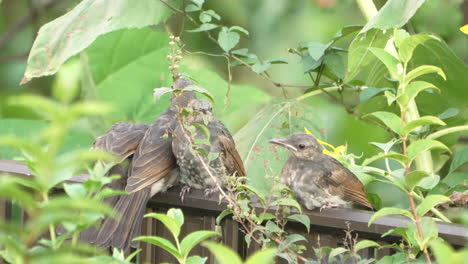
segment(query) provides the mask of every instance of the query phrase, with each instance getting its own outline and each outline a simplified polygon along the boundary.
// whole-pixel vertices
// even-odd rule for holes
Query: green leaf
[[[353,248],[354,252],[358,252],[360,250],[371,247],[375,247],[379,248],[381,247],[378,243],[371,240],[362,240],[355,244]]]
[[[0,196],[8,200],[14,200],[18,202],[21,206],[29,210],[38,207],[39,205],[38,203],[30,192],[24,190],[24,188],[16,183],[14,179],[12,179],[13,175],[3,175],[0,179]]]
[[[202,264],[206,263],[206,262],[208,259],[208,257],[203,257],[203,258],[199,256],[192,256],[188,258],[187,259],[185,263],[186,264]]]
[[[249,34],[249,32],[245,29],[239,26],[233,26],[229,28],[229,31],[234,32],[236,32],[244,34],[248,36]]]
[[[339,255],[349,251],[348,249],[341,247],[337,247],[332,249],[328,257],[328,262],[330,262],[332,263],[336,261],[334,258]]]
[[[409,33],[406,30],[402,29],[395,29],[394,32],[394,42],[397,48],[400,48],[401,44],[406,38],[410,37]]]
[[[401,121],[399,117],[395,114],[390,112],[386,112],[380,111],[379,112],[375,112],[364,116],[362,117],[365,118],[371,116],[375,117],[381,121],[388,127],[393,131],[398,134],[402,133],[401,132]]]
[[[399,94],[397,98],[398,102],[403,105],[407,105],[409,101],[410,101],[416,97],[421,91],[429,89],[432,89],[440,92],[440,89],[430,83],[422,81],[414,81],[407,85],[405,89],[405,93],[403,94]]]
[[[462,249],[456,252],[453,249],[448,243],[441,240],[435,240],[430,243],[431,250],[433,253],[437,261],[437,263],[452,264],[460,264],[466,262],[467,257],[468,255],[468,251],[466,248],[462,248]]]
[[[237,189],[240,190],[244,189],[254,194],[255,194],[256,197],[258,197],[259,201],[262,205],[266,205],[266,203],[265,196],[255,187],[251,185],[247,184],[244,184],[239,186],[238,185]]]
[[[278,199],[272,203],[273,207],[274,205],[281,206],[288,206],[296,208],[299,212],[300,213],[302,213],[302,210],[300,205],[296,200],[289,198],[281,198],[279,199]]]
[[[119,190],[114,190],[110,188],[106,187],[105,187],[94,196],[95,199],[102,199],[107,197],[119,195],[123,195],[127,194],[127,192]]]
[[[218,35],[218,42],[221,48],[226,52],[228,52],[237,45],[240,40],[240,36],[238,33],[230,31],[227,27],[223,27],[220,31]]]
[[[360,25],[348,25],[350,26],[346,26],[339,30],[332,38],[335,42],[340,39],[345,37],[352,33],[362,29],[363,27]]]
[[[381,88],[365,87],[359,94],[359,101],[362,103],[367,101],[373,97],[387,90],[389,90],[391,91],[395,89],[391,88]]]
[[[201,10],[202,9],[198,6],[193,4],[189,4],[185,7],[185,11],[188,12],[193,12]]]
[[[450,170],[448,171],[452,172],[457,169],[461,166],[468,162],[468,147],[464,147],[464,148],[457,152],[455,154],[452,159],[452,162],[450,166]]]
[[[192,91],[200,93],[207,97],[210,101],[214,103],[215,101],[213,95],[206,89],[196,85],[190,85],[183,88],[182,91],[186,92],[188,91]]]
[[[424,2],[424,0],[388,0],[385,4],[379,11],[365,26],[362,30],[363,33],[371,29],[376,28],[383,30],[394,28],[399,28],[406,24]]]
[[[187,32],[193,32],[191,33],[200,32],[209,31],[218,27],[219,25],[214,24],[210,23],[206,23],[202,24],[197,28],[191,30],[187,30]]]
[[[450,152],[450,150],[447,146],[440,142],[435,140],[427,139],[420,139],[410,144],[407,149],[407,156],[411,159],[409,160],[414,160],[420,153],[433,149],[441,149]]]
[[[415,129],[421,126],[430,125],[438,125],[443,126],[447,124],[435,116],[424,116],[410,122],[404,126],[401,133],[406,136],[408,134]]]
[[[168,240],[162,237],[154,236],[140,236],[136,238],[135,237],[134,241],[140,241],[147,242],[162,248],[171,254],[177,259],[181,259],[182,257],[175,246]]]
[[[438,115],[436,116],[443,120],[446,119],[456,116],[460,112],[459,109],[455,108],[449,108],[445,110],[445,111]]]
[[[256,73],[260,74],[266,71],[271,65],[271,63],[267,62],[263,62],[263,63],[259,61],[260,62],[255,63],[252,67],[252,71],[254,71]]]
[[[214,10],[208,10],[200,13],[199,18],[202,23],[206,23],[211,22],[212,18],[214,18],[218,20],[222,19],[221,18]]]
[[[386,207],[379,210],[373,214],[368,223],[368,227],[369,226],[375,221],[379,218],[388,215],[400,215],[405,216],[409,218],[414,221],[412,213],[410,211],[403,209],[390,207]]]
[[[168,93],[172,93],[174,90],[174,89],[166,87],[162,87],[158,88],[155,88],[153,94],[154,99],[157,104],[158,102],[162,96]]]
[[[327,67],[334,75],[340,79],[343,79],[345,76],[345,70],[346,72],[344,59],[339,53],[332,50],[326,53],[323,60],[324,63]]]
[[[402,154],[394,152],[390,152],[386,154],[382,152],[378,154],[366,159],[363,161],[362,166],[366,166],[369,164],[378,160],[385,159],[393,159],[399,162],[403,165],[411,160],[406,156]]]
[[[402,75],[402,71],[403,69],[400,63],[397,58],[396,58],[392,55],[383,49],[381,48],[376,48],[372,47],[368,49],[380,60],[380,61],[384,63],[388,70],[392,73],[397,76],[401,76]],[[400,64],[400,72],[398,69],[398,65]]]
[[[231,249],[225,246],[212,242],[205,242],[201,245],[208,248],[209,250],[220,264],[242,264],[242,261],[238,255]]]
[[[201,242],[213,236],[220,236],[220,234],[216,232],[210,231],[200,230],[202,231],[196,231],[189,234],[183,239],[180,245],[181,253],[182,257],[188,256],[191,250],[197,245]]]
[[[274,248],[268,248],[266,249],[258,250],[248,258],[245,264],[267,264],[274,263],[274,259],[276,255],[277,250]]]
[[[85,196],[87,195],[87,191],[82,184],[71,184],[63,183],[64,189],[68,196],[69,196],[74,199],[87,197]]]
[[[430,209],[440,204],[447,202],[451,202],[450,198],[446,196],[442,195],[430,195],[426,197],[425,197],[421,203],[417,207],[417,211],[418,215],[422,216],[426,214]]]
[[[184,216],[182,210],[181,210],[177,208],[170,208],[167,212],[167,216],[172,217],[177,223],[181,228],[184,223]]]
[[[384,48],[391,35],[391,31],[383,32],[376,29],[372,29],[365,33],[361,33],[356,36],[349,46],[348,59],[347,74],[345,78],[345,82],[350,82],[363,70],[365,66],[370,65],[376,61],[377,59],[368,48],[374,47],[379,48]]]
[[[171,232],[174,237],[174,238],[178,238],[178,237],[180,233],[181,227],[174,218],[164,214],[154,213],[150,213],[148,214],[147,214],[143,217],[151,217],[156,219],[162,222],[167,229]]]
[[[148,123],[153,121],[156,116],[167,108],[169,104],[169,95],[166,101],[162,99],[155,105],[151,95],[154,87],[171,87],[172,77],[168,69],[169,65],[167,59],[169,37],[167,33],[157,32],[149,28],[143,29],[136,29],[122,30],[105,35],[96,40],[86,51],[88,60],[83,59],[82,63],[88,67],[86,72],[91,80],[89,84],[85,86],[87,97],[112,104],[114,110],[110,116],[113,120],[123,120]],[[103,130],[112,124],[99,124]],[[145,43],[136,48],[134,43]],[[151,74],[156,72],[160,74]]]
[[[430,174],[424,171],[413,171],[411,172],[405,176],[405,181],[406,187],[410,190],[412,190],[418,185],[420,181],[426,177],[430,176]]]
[[[307,47],[308,51],[308,53],[313,59],[317,61],[321,59],[325,53],[326,50],[328,49],[329,45],[325,45],[319,42],[314,41],[309,43],[308,43]]]
[[[195,4],[199,7],[201,8],[203,5],[205,1],[206,0],[190,0],[191,2]]]
[[[420,220],[421,229],[423,234],[424,239],[423,240],[420,246],[422,250],[424,250],[428,247],[430,242],[437,238],[438,238],[438,228],[433,217],[422,217]]]
[[[413,55],[413,53],[416,47],[426,41],[431,39],[440,40],[434,36],[428,35],[414,35],[404,39],[400,44],[398,50],[400,58],[403,63],[405,63],[409,62]]]
[[[453,187],[459,184],[465,184],[465,180],[466,182],[468,179],[468,172],[451,172],[441,181],[446,184],[450,187]]]
[[[216,225],[220,225],[221,221],[228,215],[232,214],[232,210],[228,208],[228,209],[223,210],[217,217],[216,220]]]
[[[98,37],[112,31],[125,28],[141,28],[150,25],[154,25],[163,22],[168,18],[172,11],[159,1],[148,0],[144,0],[133,3],[126,0],[104,0],[97,2],[93,0],[84,0],[79,3],[70,11],[64,15],[42,26],[35,40],[28,59],[28,64],[23,79],[22,84],[28,81],[32,78],[54,74],[66,60],[82,51],[87,47]]]
[[[445,74],[442,70],[441,68],[435,66],[429,65],[422,65],[412,70],[408,73],[407,74],[405,79],[405,83],[409,83],[416,78],[426,74],[435,73],[436,73],[440,76],[445,80],[447,79]]]
[[[290,215],[286,218],[289,220],[293,220],[298,222],[302,224],[306,227],[308,234],[310,231],[310,219],[307,215],[297,214],[293,214],[295,215]]]

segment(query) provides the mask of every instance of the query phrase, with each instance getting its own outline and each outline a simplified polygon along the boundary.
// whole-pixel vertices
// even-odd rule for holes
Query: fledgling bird
[[[182,201],[185,193],[192,188],[205,190],[205,194],[208,195],[217,190],[217,187],[200,160],[191,150],[187,136],[195,140],[202,140],[206,139],[206,135],[198,127],[194,135],[191,135],[186,128],[195,124],[203,125],[209,130],[209,145],[201,143],[196,147],[204,149],[206,153],[211,153],[219,156],[211,160],[206,155],[199,155],[205,164],[206,164],[220,186],[224,186],[226,176],[246,176],[246,171],[244,165],[236,149],[235,143],[230,133],[223,123],[214,117],[211,103],[204,99],[194,99],[187,105],[193,112],[185,120],[185,125],[179,123],[174,133],[175,137],[172,143],[172,149],[180,169],[181,183],[185,184],[181,194]]]
[[[171,98],[171,103],[168,109],[159,116],[149,127],[134,152],[128,172],[125,189],[130,194],[120,196],[114,206],[114,209],[122,216],[119,220],[110,218],[106,219],[97,234],[95,242],[98,246],[105,248],[110,247],[127,250],[129,246],[138,247],[139,241],[132,241],[136,236],[140,235],[143,217],[148,200],[157,193],[165,191],[178,181],[179,173],[175,158],[172,152],[172,132],[175,128],[177,123],[176,115],[178,107],[182,107],[187,106],[189,101],[195,98],[194,92],[187,92],[182,95],[177,97],[173,95]],[[174,89],[181,89],[194,83],[180,77],[173,85]]]
[[[363,185],[355,175],[338,161],[332,157],[322,153],[322,147],[313,136],[302,133],[296,133],[284,139],[273,139],[268,142],[284,147],[292,153],[282,169],[282,182],[288,186],[294,191],[299,202],[309,210],[317,208],[346,207],[350,207],[353,202],[372,209],[373,205],[369,201],[366,196]]]

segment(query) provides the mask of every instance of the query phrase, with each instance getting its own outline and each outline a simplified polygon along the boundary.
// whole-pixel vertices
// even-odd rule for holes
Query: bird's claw
[[[181,190],[180,192],[180,196],[179,194],[181,201],[182,202],[183,202],[186,194],[190,193],[191,189],[191,187],[187,185],[184,185]]]
[[[319,211],[321,212],[324,209],[336,208],[340,206],[339,205],[334,203],[329,203],[325,204],[321,206]]]
[[[211,197],[213,193],[217,192],[217,188],[211,188],[209,189],[205,189],[204,193],[205,197]]]

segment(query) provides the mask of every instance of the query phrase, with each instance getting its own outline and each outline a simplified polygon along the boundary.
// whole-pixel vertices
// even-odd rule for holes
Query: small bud
[[[172,34],[169,38],[172,40],[176,39],[175,38]]]
[[[171,60],[173,57],[172,55],[167,55],[167,59]]]
[[[182,59],[182,56],[178,55],[174,57],[177,59],[180,60]]]
[[[176,37],[174,38],[176,42],[179,42],[180,41],[180,37]]]
[[[175,43],[174,41],[170,41],[169,44],[170,45],[172,46],[176,44]]]

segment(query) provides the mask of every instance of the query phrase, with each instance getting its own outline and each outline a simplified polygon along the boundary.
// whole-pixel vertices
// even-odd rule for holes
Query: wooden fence
[[[353,209],[336,208],[320,211],[316,210],[312,211],[306,210],[303,213],[309,216],[311,221],[311,232],[307,233],[305,229],[301,224],[293,223],[288,227],[290,232],[301,234],[307,238],[307,246],[309,250],[305,253],[305,257],[313,257],[311,248],[319,245],[333,247],[343,246],[344,231],[348,225],[353,231],[353,235],[358,234],[358,240],[365,239],[371,239],[383,245],[389,244],[399,241],[399,237],[391,236],[381,238],[381,234],[395,227],[405,227],[408,220],[402,217],[388,216],[380,218],[369,227],[367,223],[373,212]],[[185,216],[185,223],[181,233],[181,237],[196,230],[215,230],[215,220],[219,213],[226,208],[226,201],[219,203],[218,195],[214,194],[209,198],[205,198],[203,192],[195,190],[186,196],[183,203],[180,200],[179,195],[180,187],[174,187],[166,193],[155,195],[147,205],[147,212],[164,212],[173,207],[182,209]],[[222,224],[222,242],[240,254],[244,258],[260,248],[253,241],[248,248],[245,242],[244,236],[236,222],[226,217]],[[443,223],[437,223],[439,230],[439,235],[455,247],[463,247],[468,239],[467,231],[464,225]],[[139,255],[139,263],[155,263],[168,262],[175,263],[175,259],[170,254],[159,248],[146,243],[141,243],[142,251]],[[145,219],[143,223],[142,235],[156,235],[172,240],[171,236],[161,223],[153,219]],[[20,175],[31,175],[27,167],[20,162],[0,160],[0,171]],[[23,222],[25,217],[24,212],[13,212],[11,201],[0,201],[0,217],[5,219],[20,218]],[[362,257],[381,257],[392,253],[391,248],[377,250],[371,248],[359,252]],[[209,256],[208,250],[198,245],[191,253],[203,256]],[[71,182],[81,182],[87,177],[83,176],[72,177]],[[211,257],[208,263],[215,263]]]

